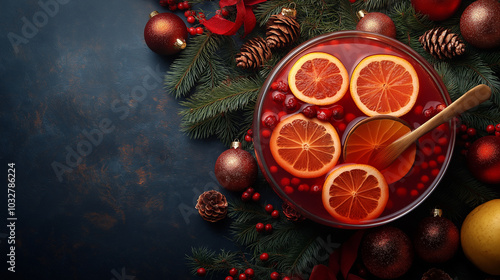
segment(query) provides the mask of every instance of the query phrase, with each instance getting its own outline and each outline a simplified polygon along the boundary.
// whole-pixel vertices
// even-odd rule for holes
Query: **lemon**
[[[494,199],[480,205],[470,212],[464,221],[461,230],[461,244],[466,257],[477,267],[484,272],[493,275],[500,275],[500,199]]]

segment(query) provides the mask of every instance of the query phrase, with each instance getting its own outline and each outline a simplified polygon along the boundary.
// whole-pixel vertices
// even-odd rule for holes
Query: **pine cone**
[[[301,221],[305,220],[305,217],[300,214],[292,205],[286,202],[285,201],[282,205],[282,209],[283,213],[287,218],[289,220],[294,222]]]
[[[290,45],[298,39],[300,35],[300,24],[293,18],[282,14],[278,14],[270,17],[267,23],[266,28],[266,43],[271,49],[276,48],[280,48],[285,47]]]
[[[197,203],[195,208],[196,208],[203,219],[210,222],[216,222],[226,217],[227,213],[228,205],[226,198],[223,194],[219,192],[214,190],[210,190],[203,193],[199,196]]]
[[[425,50],[435,57],[441,59],[450,58],[463,54],[465,51],[465,45],[460,39],[457,34],[451,32],[451,30],[442,27],[438,27],[427,31],[419,38],[419,40]]]
[[[260,37],[256,37],[251,39],[242,45],[240,52],[236,56],[237,66],[243,68],[257,69],[265,62],[270,59],[272,54],[270,49],[267,45],[264,39]]]

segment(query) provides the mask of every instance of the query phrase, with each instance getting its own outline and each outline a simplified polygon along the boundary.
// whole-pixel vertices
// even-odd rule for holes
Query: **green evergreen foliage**
[[[483,83],[491,87],[493,95],[491,100],[459,116],[459,122],[478,129],[478,137],[486,135],[485,129],[487,125],[500,123],[500,50],[479,50],[466,42],[466,54],[452,59],[437,60],[422,48],[419,38],[423,33],[435,27],[443,26],[460,35],[459,23],[461,11],[473,0],[463,0],[459,12],[443,22],[434,22],[415,12],[409,0],[366,0],[353,3],[347,0],[297,0],[292,3],[287,0],[269,0],[255,6],[256,28],[248,37],[264,34],[267,21],[271,15],[278,14],[283,7],[295,7],[297,11],[297,20],[301,25],[301,36],[298,42],[286,49],[272,51],[274,56],[257,71],[240,70],[235,66],[234,56],[243,40],[237,36],[220,36],[209,33],[191,37],[187,47],[173,63],[165,78],[165,90],[176,97],[184,108],[179,112],[182,117],[181,129],[194,139],[216,137],[228,147],[234,139],[239,139],[248,150],[254,145],[242,141],[247,131],[252,128],[254,109],[260,89],[271,70],[293,47],[316,36],[335,31],[354,30],[358,21],[356,12],[363,9],[369,12],[380,11],[390,16],[395,23],[398,40],[412,48],[431,64],[443,81],[452,101],[476,85]],[[283,217],[275,221],[264,210],[261,204],[234,202],[230,204],[229,217],[232,221],[230,229],[232,240],[243,248],[241,252],[233,253],[224,251],[216,252],[204,248],[194,249],[188,259],[195,273],[197,267],[205,267],[210,275],[219,279],[227,274],[230,268],[235,267],[240,271],[249,267],[255,269],[256,279],[268,279],[272,270],[287,275],[299,273],[307,275],[314,265],[325,262],[331,248],[326,252],[324,241],[333,236],[335,241],[343,239],[341,231],[325,228],[311,222],[292,223]],[[453,159],[444,177],[433,193],[414,213],[439,205],[458,226],[470,210],[485,201],[500,197],[499,190],[475,180],[467,169],[464,156],[459,153],[461,148],[458,143]],[[254,226],[258,222],[271,223],[274,228],[272,235],[257,233]],[[269,262],[261,262],[258,257],[264,251],[270,255]]]

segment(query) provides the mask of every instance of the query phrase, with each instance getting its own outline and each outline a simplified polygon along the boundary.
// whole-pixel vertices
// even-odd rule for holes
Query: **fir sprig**
[[[237,138],[241,137],[240,130],[242,111],[250,107],[253,108],[257,99],[257,95],[263,81],[258,78],[241,78],[227,83],[223,83],[206,92],[198,92],[186,100],[179,103],[187,108],[179,112],[182,116],[181,129],[186,132],[193,138],[197,139],[210,137],[215,135],[226,144]]]
[[[207,33],[202,35],[191,37],[186,48],[174,62],[170,65],[170,69],[166,74],[164,82],[166,91],[172,94],[177,98],[183,97],[187,96],[200,79],[205,83],[215,84],[220,80],[221,76],[227,75],[227,69],[223,64],[219,62],[220,58],[217,55],[219,49],[224,45],[228,43],[228,37],[222,36],[211,33]]]

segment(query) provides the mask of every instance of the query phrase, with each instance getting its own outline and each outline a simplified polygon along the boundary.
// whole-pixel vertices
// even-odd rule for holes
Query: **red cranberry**
[[[288,84],[282,81],[279,81],[277,85],[277,90],[278,90],[282,92],[286,92],[284,93],[288,92],[289,89]]]
[[[206,269],[201,267],[202,268],[198,268],[197,271],[197,275],[202,277],[206,275]]]
[[[265,230],[265,227],[263,223],[257,223],[255,227],[256,227],[256,231],[259,232],[261,232]]]
[[[284,100],[285,102],[286,95],[285,93],[278,91],[273,91],[271,95],[274,102],[278,104],[283,104]]]
[[[231,268],[233,269],[230,269],[229,273],[231,276],[235,276],[238,275],[238,270],[235,268]]]
[[[269,257],[268,253],[262,253],[259,258],[260,258],[261,261],[266,261],[270,258]]]
[[[271,113],[272,114],[264,114],[263,117],[262,122],[263,120],[263,125],[267,127],[267,128],[274,129],[278,123],[278,119],[276,115]]]
[[[242,201],[246,201],[245,202],[250,200],[252,197],[252,195],[251,194],[247,192],[243,192],[241,197]]]
[[[317,113],[317,106],[315,105],[311,105],[307,106],[302,109],[302,113],[308,118],[312,118],[316,117]]]
[[[332,109],[332,115],[333,119],[339,121],[343,119],[344,117],[344,107],[340,105],[336,104],[338,105],[334,105]]]
[[[252,199],[252,200],[256,202],[260,201],[261,196],[260,193],[257,192],[253,194]]]
[[[279,218],[279,211],[277,210],[273,210],[271,213],[272,218]]]
[[[272,213],[274,210],[274,208],[272,204],[267,204],[265,207],[265,211],[269,213]]]
[[[490,126],[489,124],[486,128],[487,133],[491,134],[495,132],[495,126],[490,124]]]
[[[288,94],[285,99],[284,104],[285,107],[288,112],[293,112],[297,110],[299,105],[297,98],[291,94]]]
[[[332,111],[330,109],[324,108],[322,108],[317,111],[317,118],[320,120],[325,121],[329,121],[332,116]]]
[[[277,272],[273,272],[270,274],[270,278],[273,280],[278,280],[279,278],[279,273]]]
[[[266,224],[265,227],[265,231],[268,233],[272,232],[273,228],[271,224]]]
[[[250,277],[253,277],[254,275],[254,270],[251,268],[249,268],[245,270],[245,274]]]

